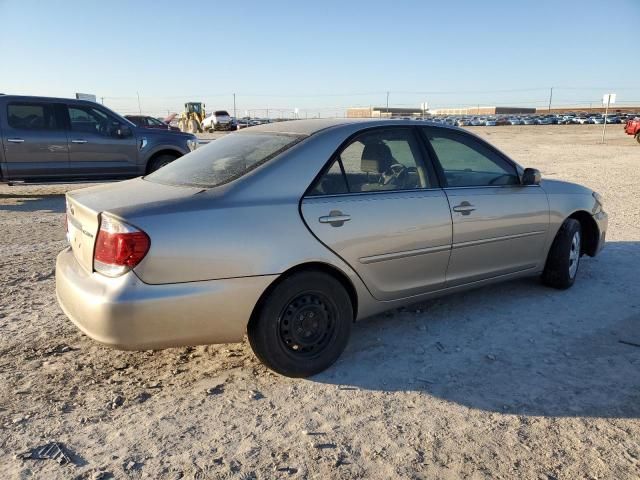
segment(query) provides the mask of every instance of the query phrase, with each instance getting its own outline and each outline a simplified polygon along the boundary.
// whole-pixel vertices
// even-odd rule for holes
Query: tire
[[[635,139],[636,137],[637,142],[640,143],[640,133],[637,133]]]
[[[557,234],[550,249],[542,276],[543,283],[551,287],[559,289],[569,289],[574,283],[577,275],[581,253],[582,237],[582,232],[580,222],[574,219],[567,219],[562,225]]]
[[[300,272],[292,275],[274,287],[250,323],[247,330],[249,341],[253,351],[260,361],[275,372],[290,377],[307,377],[323,371],[334,363],[344,350],[348,341],[353,320],[353,310],[349,295],[340,282],[330,275],[319,272]]]
[[[175,160],[177,157],[173,155],[169,154],[163,154],[154,158],[149,164],[147,170],[147,174],[151,173],[168,164]]]
[[[190,133],[194,134],[198,133],[198,124],[196,120],[192,118],[188,120],[187,125],[187,131]]]

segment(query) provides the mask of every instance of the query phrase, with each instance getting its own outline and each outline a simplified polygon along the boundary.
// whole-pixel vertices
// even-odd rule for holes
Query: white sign
[[[616,94],[614,93],[609,93],[611,94],[607,94],[603,95],[603,97],[602,101],[603,105],[614,104],[616,99]]]
[[[95,102],[97,101],[96,95],[91,94],[77,93],[75,95],[76,99],[81,100],[83,100]]]

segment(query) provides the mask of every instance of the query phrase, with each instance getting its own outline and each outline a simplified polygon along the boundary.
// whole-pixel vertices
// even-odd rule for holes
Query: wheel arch
[[[266,300],[275,287],[287,278],[296,273],[311,271],[325,273],[331,276],[340,282],[347,292],[351,301],[353,312],[353,322],[357,318],[358,310],[358,298],[356,288],[346,274],[336,267],[326,263],[318,262],[307,262],[290,268],[279,275],[264,291],[260,296],[253,309],[249,320],[248,325],[255,321]]]
[[[590,256],[594,256],[596,254],[600,236],[599,227],[589,212],[582,210],[574,211],[568,218],[576,219],[581,225],[583,241],[582,244],[582,252]]]
[[[170,148],[161,148],[149,156],[146,161],[145,166],[145,171],[148,175],[149,171],[149,168],[152,164],[155,159],[162,155],[170,155],[175,157],[176,159],[184,155],[182,152],[176,149]]]

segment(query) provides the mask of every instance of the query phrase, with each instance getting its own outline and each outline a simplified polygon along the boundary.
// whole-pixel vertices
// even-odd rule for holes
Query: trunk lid
[[[138,178],[132,180],[71,191],[66,194],[68,239],[74,255],[79,264],[88,272],[93,272],[93,265],[94,247],[100,224],[100,214],[104,212],[113,213],[118,210],[127,209],[174,200],[191,196],[203,190],[199,188],[178,186],[171,186],[149,182]]]

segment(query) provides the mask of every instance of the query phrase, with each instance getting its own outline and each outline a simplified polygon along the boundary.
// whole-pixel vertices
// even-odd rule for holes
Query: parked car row
[[[471,116],[467,115],[461,116],[441,116],[437,115],[429,118],[430,121],[447,125],[453,125],[461,127],[469,127],[484,126],[491,127],[505,125],[571,125],[604,124],[602,123],[615,124],[626,123],[627,120],[635,118],[638,114],[631,113],[629,114],[611,114],[605,115],[598,113],[569,113],[565,114],[531,115],[503,115]]]
[[[478,116],[431,116],[428,120],[438,123],[455,126],[491,126],[514,125],[555,125],[578,124],[617,124],[625,123],[629,120],[635,118],[639,114],[620,114],[618,113],[605,115],[598,113],[568,113],[566,114],[528,115],[500,115]]]

